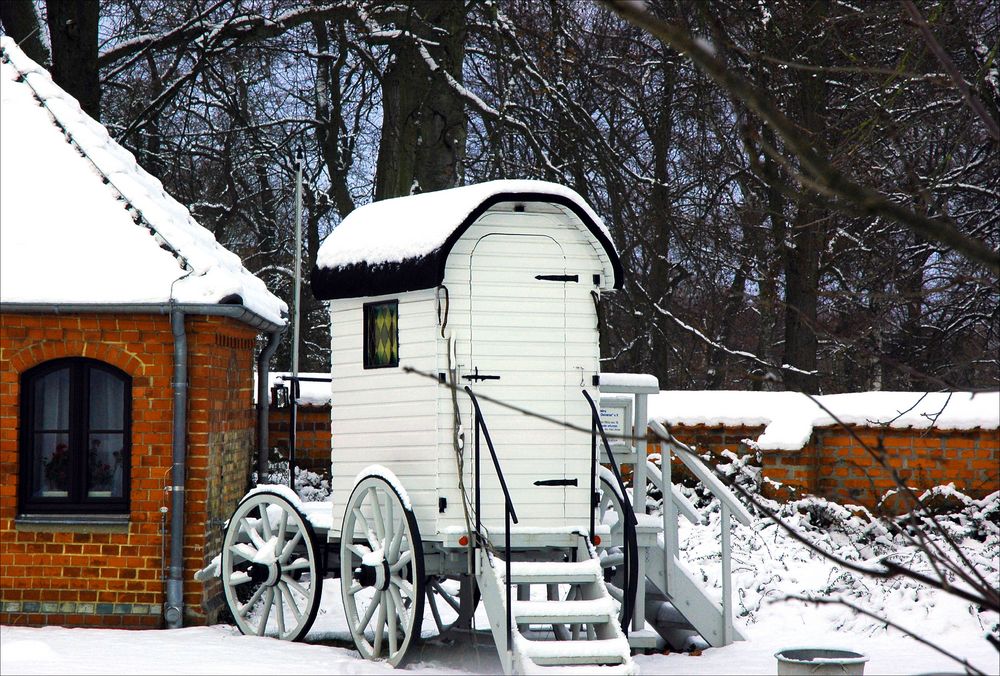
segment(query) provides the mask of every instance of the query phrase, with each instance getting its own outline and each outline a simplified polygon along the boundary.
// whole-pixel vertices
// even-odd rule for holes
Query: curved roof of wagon
[[[498,180],[479,184],[375,202],[356,209],[327,237],[320,249],[311,279],[314,294],[321,300],[370,296],[432,288],[443,282],[448,254],[466,230],[492,207],[502,203],[544,203],[556,206],[568,217],[572,217],[586,228],[608,258],[614,274],[614,288],[621,288],[623,274],[620,260],[609,233],[601,219],[578,193],[560,184],[530,180]]]

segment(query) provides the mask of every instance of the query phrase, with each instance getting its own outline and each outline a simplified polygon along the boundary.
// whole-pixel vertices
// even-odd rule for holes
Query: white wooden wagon
[[[645,440],[631,440],[632,427],[645,430],[645,395],[656,390],[655,378],[600,378],[599,305],[601,294],[621,286],[622,269],[610,236],[597,215],[577,193],[559,185],[533,181],[500,181],[369,204],[352,213],[324,242],[311,280],[314,295],[329,302],[332,331],[332,503],[303,505],[288,489],[260,487],[243,499],[226,528],[221,575],[229,606],[242,632],[302,638],[316,616],[324,576],[340,577],[344,608],[355,644],[364,657],[400,665],[419,636],[426,607],[438,632],[471,627],[472,612],[481,599],[506,673],[566,665],[634,672],[631,650],[660,643],[697,632],[715,646],[736,638],[728,609],[713,602],[676,560],[676,513],[698,518],[691,506],[670,490],[662,522],[645,514],[645,490],[635,490],[638,518],[617,469],[620,462],[634,464],[636,486],[661,481],[656,467],[647,473]],[[621,401],[609,402],[603,419],[621,426],[619,437],[606,438],[597,402],[602,390],[630,395],[633,408],[615,413]],[[744,519],[745,511],[719,483],[727,509]]]

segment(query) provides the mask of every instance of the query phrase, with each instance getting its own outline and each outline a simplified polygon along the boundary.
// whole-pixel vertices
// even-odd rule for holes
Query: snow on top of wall
[[[243,306],[272,322],[282,324],[287,305],[268,291],[263,282],[245,269],[237,256],[220,245],[211,233],[194,220],[188,210],[164,191],[162,183],[139,166],[133,155],[110,137],[106,128],[83,112],[76,100],[53,82],[47,71],[25,56],[10,37],[0,35],[0,168],[3,178],[0,196],[0,301],[16,303],[161,303],[172,299],[180,303],[213,304],[239,297]]]
[[[296,402],[301,406],[325,406],[331,404],[332,392],[331,382],[299,381],[299,396]],[[291,376],[291,372],[269,372],[268,377],[268,404],[273,403],[271,391],[276,384],[281,384],[290,389],[292,384],[290,380],[281,380]],[[311,378],[330,378],[330,373],[299,372],[300,378],[306,377]]]
[[[360,263],[372,264],[395,263],[428,255],[443,246],[448,238],[475,209],[494,196],[505,193],[539,193],[568,199],[581,208],[597,225],[611,243],[610,234],[600,218],[580,195],[570,188],[555,183],[532,180],[497,180],[478,184],[379,201],[360,207],[347,216],[324,241],[317,256],[317,267],[334,269]]]
[[[804,394],[792,392],[709,391],[662,391],[648,399],[649,418],[667,425],[748,426],[765,426],[764,433],[756,440],[762,450],[799,450],[807,444],[815,427],[832,426],[838,422],[868,427],[956,429],[1000,429],[1000,392],[972,393],[870,392],[816,396],[814,401]]]

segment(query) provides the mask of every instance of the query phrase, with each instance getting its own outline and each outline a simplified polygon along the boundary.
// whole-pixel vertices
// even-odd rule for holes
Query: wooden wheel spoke
[[[443,599],[457,614],[460,610],[460,602],[456,599],[446,590],[443,587],[439,582],[435,580],[431,583],[431,587],[436,590],[437,590],[439,598]]]
[[[293,589],[304,597],[309,598],[309,592],[307,588],[289,576],[283,574],[281,577],[281,581],[285,583],[289,587]]]
[[[241,518],[241,526],[250,538],[257,550],[264,546],[265,540],[257,530],[256,525],[251,525],[248,519],[245,516]]]
[[[283,562],[287,560],[289,556],[293,553],[295,549],[302,541],[304,536],[303,534],[303,530],[298,530],[288,542],[288,543],[284,545],[280,553],[279,562]]]
[[[287,565],[282,566],[282,571],[294,571],[301,570],[310,569],[312,564],[308,559],[300,558]]]
[[[258,551],[246,543],[238,543],[229,547],[229,551],[248,561],[252,561],[255,557]]]
[[[363,617],[360,621],[356,629],[356,633],[362,635],[367,627],[377,609],[381,604],[381,594],[376,594],[373,597]]]
[[[390,578],[391,583],[401,591],[406,594],[407,598],[413,599],[413,586],[407,581],[396,575],[392,575]]]
[[[386,621],[387,610],[386,609],[385,596],[384,592],[379,594],[380,600],[378,615],[375,626],[375,632],[373,646],[373,656],[377,658],[381,652],[381,647],[384,636]]]
[[[261,502],[258,507],[262,532],[264,540],[270,540],[273,536],[272,530],[268,513],[269,502]]]
[[[277,539],[280,549],[280,554],[283,554],[285,539],[287,534],[288,520],[288,512],[282,510],[281,518],[279,524]]]
[[[375,526],[375,532],[379,542],[382,543],[386,540],[386,534],[385,523],[378,493],[375,488],[370,488],[367,493],[371,500],[373,513],[373,519]]]
[[[259,619],[259,624],[255,633],[259,636],[263,636],[266,629],[267,621],[269,617],[274,595],[274,587],[267,587],[265,598],[265,600],[261,609],[261,616]]]
[[[349,543],[347,546],[348,550],[360,558],[362,558],[372,550],[367,549],[360,545]]]
[[[251,610],[267,589],[266,587],[262,585],[258,588],[247,602],[247,603],[241,606],[238,611],[241,617],[246,617],[247,613]]]
[[[278,583],[278,587],[282,590],[284,596],[287,601],[290,610],[295,618],[297,624],[302,622],[303,616],[302,611],[298,608],[298,604],[296,603],[287,583],[282,580],[282,581]]]
[[[230,575],[229,579],[229,583],[234,586],[245,584],[253,579],[246,573],[242,571],[235,571]]]
[[[352,596],[357,595],[361,591],[366,588],[360,584],[356,582],[348,589],[348,594]]]
[[[412,561],[412,551],[408,550],[402,554],[396,562],[390,566],[390,572],[397,573]]]
[[[286,633],[285,624],[282,587],[276,586],[274,590],[274,595],[275,615],[277,623],[279,637]]]
[[[399,555],[402,541],[405,533],[405,519],[401,517],[398,527],[394,533],[388,548],[388,561],[395,561]]]
[[[388,632],[389,654],[390,656],[396,653],[398,649],[398,618],[395,600],[392,594],[386,594],[386,611],[388,627],[387,628]]]
[[[433,589],[433,584],[427,586],[426,594],[433,618],[439,634],[444,633],[444,628],[437,605],[436,594]]]
[[[404,632],[409,623],[409,617],[406,605],[398,589],[394,587],[390,587],[388,590],[392,599],[399,620],[402,624]]]

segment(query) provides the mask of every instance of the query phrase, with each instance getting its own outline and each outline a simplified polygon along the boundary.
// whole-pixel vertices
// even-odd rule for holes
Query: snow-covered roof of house
[[[339,224],[321,245],[312,275],[313,293],[320,299],[360,297],[430,288],[442,283],[448,253],[466,229],[491,208],[503,203],[522,204],[541,203],[551,205],[587,229],[610,260],[614,275],[614,288],[620,288],[622,283],[621,263],[609,233],[601,219],[580,195],[570,188],[554,183],[531,180],[497,180],[478,184],[375,202],[356,209]]]
[[[952,393],[888,392],[884,391],[810,396],[795,392],[712,391],[662,391],[648,398],[648,417],[667,425],[745,426],[749,427],[764,426],[764,431],[756,441],[762,450],[799,450],[808,443],[815,427],[831,426],[842,423],[867,427],[911,428],[930,428],[959,430],[1000,428],[1000,392],[956,392]]]
[[[196,222],[186,208],[165,192],[161,182],[140,167],[131,153],[112,139],[104,127],[81,110],[77,101],[54,83],[46,70],[27,58],[10,37],[0,36],[0,279],[0,302],[38,304],[158,304],[172,301],[185,304],[239,304],[273,324],[284,324],[288,306],[242,265],[240,258],[217,243],[213,234]]]

